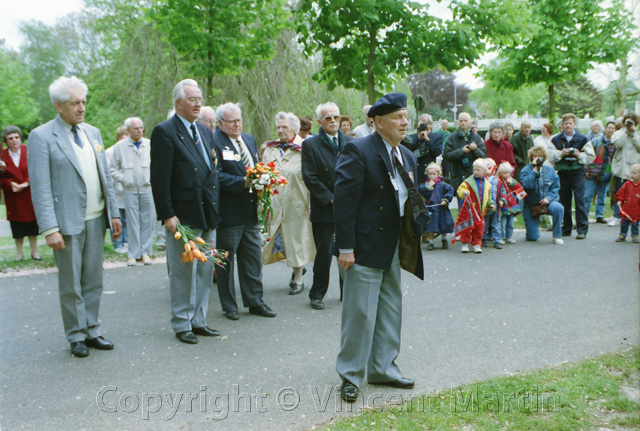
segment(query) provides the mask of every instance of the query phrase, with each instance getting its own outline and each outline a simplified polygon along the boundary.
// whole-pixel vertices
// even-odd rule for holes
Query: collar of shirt
[[[564,133],[566,132],[562,132],[562,136],[564,137],[567,142],[570,142],[575,135],[575,131],[571,136],[568,136]]]
[[[194,124],[195,126],[195,122],[193,123],[191,123],[184,118],[180,116],[180,115],[176,113],[175,115],[181,120],[189,134],[191,137],[191,125]],[[195,129],[198,136],[200,136],[197,126],[196,125]]]
[[[387,141],[383,139],[383,140],[393,166],[393,159],[391,154],[392,150],[394,147],[390,145]],[[396,153],[399,161],[404,167],[404,164],[402,154],[398,144],[398,149]]]

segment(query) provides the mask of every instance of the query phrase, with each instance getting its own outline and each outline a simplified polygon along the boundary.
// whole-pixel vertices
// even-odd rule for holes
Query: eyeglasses
[[[194,104],[194,105],[199,103],[202,104],[203,100],[203,98],[199,97],[193,97],[186,99],[189,103]]]
[[[222,121],[232,125],[238,125],[242,123],[242,119],[238,119],[232,120],[221,119]]]
[[[328,122],[332,120],[336,121],[337,122],[340,118],[340,116],[336,116],[330,117],[332,116],[326,116],[328,117],[324,117],[324,121]]]

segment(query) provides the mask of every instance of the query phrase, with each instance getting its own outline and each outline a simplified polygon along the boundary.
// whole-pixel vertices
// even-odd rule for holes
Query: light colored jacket
[[[87,200],[87,191],[78,159],[59,116],[34,130],[29,134],[27,156],[32,198],[40,233],[57,227],[63,235],[78,235],[84,231]],[[116,202],[103,144],[99,130],[84,122],[82,126],[94,152],[109,225],[112,219],[120,216]]]
[[[122,185],[123,191],[134,193],[141,193],[149,191],[151,187],[150,178],[150,141],[143,137],[140,145],[137,149],[132,140],[128,137],[120,141],[113,146],[113,152],[110,165],[110,172],[114,181]]]
[[[617,149],[613,157],[611,167],[613,175],[626,180],[630,178],[631,166],[640,162],[640,132],[635,131],[632,137],[628,136],[625,128],[622,128],[614,133],[611,140]]]
[[[262,255],[263,264],[270,264],[286,258],[289,267],[299,267],[314,260],[316,253],[309,213],[310,209],[310,194],[302,178],[302,165],[301,152],[289,149],[281,157],[279,148],[267,147],[262,158],[264,163],[274,162],[276,167],[288,182],[284,188],[278,187],[279,194],[272,196],[272,210],[268,226],[269,239]],[[286,257],[280,253],[272,254],[278,228],[280,230],[285,248]],[[294,143],[301,145],[302,140],[297,134]]]
[[[117,205],[119,209],[124,209],[124,203],[122,199],[123,189],[121,184],[115,181],[112,176],[112,181]],[[109,170],[111,168],[114,146],[110,146],[105,152],[109,166]]]

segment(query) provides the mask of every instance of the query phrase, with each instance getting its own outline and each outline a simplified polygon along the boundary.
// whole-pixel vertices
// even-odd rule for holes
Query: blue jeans
[[[631,226],[631,235],[634,236],[638,236],[639,234],[639,229],[638,224],[637,222],[633,222],[633,223],[627,219],[623,219],[621,220],[620,229],[620,235],[626,237],[628,230],[630,224]]]
[[[499,243],[501,239],[501,227],[500,220],[497,213],[485,216],[485,230],[484,234],[483,239],[488,239],[490,236],[494,243]]]
[[[128,243],[128,239],[126,225],[126,219],[125,210],[123,209],[119,209],[120,217],[122,225],[122,232],[118,240],[115,241],[114,242],[112,238],[113,247],[114,249],[122,247],[125,243]]]
[[[536,241],[539,239],[540,235],[539,231],[540,217],[532,217],[528,206],[524,205],[522,213],[526,229],[526,240],[531,241]],[[562,238],[562,221],[564,213],[564,207],[559,202],[555,201],[548,204],[548,212],[553,221],[553,238]]]
[[[591,204],[594,194],[596,195],[596,210],[595,212],[596,218],[600,218],[604,217],[605,203],[606,195],[610,185],[610,181],[604,182],[598,181],[596,180],[586,179],[585,186],[585,205],[588,212],[591,206]]]
[[[502,231],[502,235],[503,239],[507,240],[511,239],[513,234],[514,228],[514,214],[502,214],[501,219]]]

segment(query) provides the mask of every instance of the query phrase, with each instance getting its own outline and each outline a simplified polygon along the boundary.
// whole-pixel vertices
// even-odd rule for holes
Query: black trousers
[[[334,227],[333,223],[322,223],[312,222],[312,229],[316,250],[316,255],[313,268],[313,283],[309,295],[309,299],[323,299],[327,292],[329,287],[330,271],[332,256],[330,252],[330,246],[333,239]],[[341,297],[342,299],[342,279],[340,279]]]
[[[570,236],[573,227],[572,218],[572,197],[575,204],[576,229],[578,234],[586,234],[589,228],[588,219],[588,210],[584,202],[585,188],[585,173],[584,169],[565,172],[562,171],[558,172],[560,183],[559,200],[565,209],[562,228],[562,232],[563,236]]]

